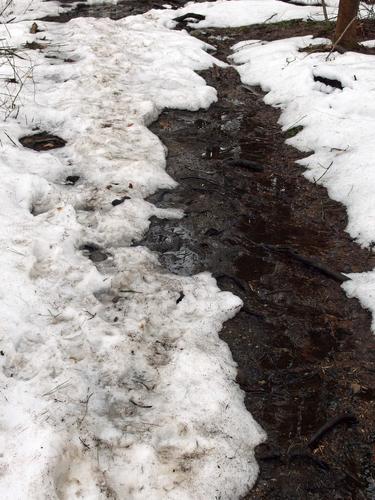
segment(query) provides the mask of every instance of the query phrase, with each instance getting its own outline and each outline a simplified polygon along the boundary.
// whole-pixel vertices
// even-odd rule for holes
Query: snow
[[[276,0],[219,0],[215,2],[189,3],[182,8],[174,11],[159,11],[161,10],[150,11],[149,15],[153,15],[160,19],[164,19],[167,25],[173,27],[174,25],[173,18],[189,13],[200,14],[206,16],[205,20],[195,23],[189,23],[196,28],[217,27],[237,27],[266,22],[271,23],[296,19],[309,19],[322,20],[324,19],[322,7],[310,5],[306,6],[299,6]],[[327,9],[329,16],[334,16],[338,10],[334,6]]]
[[[266,436],[244,407],[243,393],[235,382],[236,366],[227,345],[217,336],[224,321],[234,316],[242,306],[240,299],[219,289],[209,273],[188,277],[167,274],[159,265],[156,254],[134,244],[147,230],[151,216],[182,218],[180,210],[158,209],[143,199],[158,188],[172,188],[177,184],[165,171],[165,147],[146,127],[167,107],[195,110],[207,107],[216,100],[216,91],[194,72],[219,62],[207,53],[208,46],[182,32],[172,32],[148,16],[139,16],[121,21],[78,19],[66,24],[38,23],[43,32],[30,35],[31,20],[9,24],[13,46],[36,40],[49,45],[45,50],[24,50],[18,71],[24,75],[24,86],[12,114],[0,124],[1,151],[0,248],[3,275],[0,284],[0,330],[1,464],[0,497],[5,500],[24,500],[85,498],[174,499],[239,498],[253,485],[258,472],[253,450]],[[39,153],[23,147],[17,142],[21,136],[46,129],[68,141],[64,148]],[[82,249],[83,245],[97,245],[109,258],[94,264]],[[67,175],[81,176],[73,187],[65,184]],[[123,203],[112,207],[112,200],[129,196]]]
[[[46,1],[40,0],[0,0],[0,12],[1,22],[8,22],[15,23],[24,20],[33,20],[47,15],[51,15],[66,11],[67,9],[60,6],[60,3],[56,0],[50,0]]]
[[[6,19],[16,18],[8,27],[12,46],[22,47],[26,41],[47,44],[45,50],[23,50],[17,68],[24,81],[22,91],[9,117],[11,96],[20,89],[19,84],[7,84],[10,95],[2,100],[0,130],[0,260],[3,266],[0,287],[0,423],[0,498],[6,500],[73,499],[182,499],[241,498],[254,483],[258,472],[253,450],[266,436],[244,407],[243,393],[235,382],[236,366],[227,345],[218,336],[222,323],[235,315],[242,306],[240,299],[220,290],[209,272],[190,277],[168,274],[158,263],[157,255],[136,244],[148,230],[150,217],[182,218],[181,210],[158,209],[144,199],[158,189],[173,189],[177,184],[166,172],[166,149],[147,127],[167,107],[193,111],[211,106],[218,96],[196,72],[221,63],[207,52],[214,49],[182,31],[171,31],[174,17],[192,11],[207,16],[197,27],[230,26],[323,16],[319,6],[301,7],[274,0],[240,0],[193,4],[177,10],[159,10],[117,21],[81,18],[62,25],[37,22],[43,33],[29,34],[33,18],[62,11],[57,2],[35,0],[27,11],[28,0],[13,2]],[[301,161],[307,178],[326,186],[331,197],[346,205],[349,216],[348,232],[363,246],[375,241],[375,217],[372,131],[374,127],[374,57],[349,53],[326,58],[326,54],[298,52],[301,47],[322,42],[307,36],[273,42],[245,41],[233,48],[232,60],[246,85],[260,85],[267,92],[266,103],[282,109],[281,124],[285,130],[299,124],[305,128],[288,142],[311,155]],[[375,272],[355,274],[343,285],[349,296],[358,296],[364,306],[375,310]],[[43,129],[67,140],[66,147],[44,153],[22,148],[17,139]],[[345,87],[341,91],[314,81],[314,75],[337,79]],[[95,263],[88,258],[90,244],[105,254],[106,259]],[[81,177],[73,187],[65,183],[69,174]],[[12,77],[12,69],[3,65],[1,78]],[[111,201],[125,197],[123,203],[113,206]]]

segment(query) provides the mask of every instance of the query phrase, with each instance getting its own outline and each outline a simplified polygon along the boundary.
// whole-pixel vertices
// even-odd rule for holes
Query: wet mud
[[[236,317],[225,324],[220,336],[227,342],[238,365],[238,382],[244,390],[246,407],[267,432],[269,441],[255,449],[260,471],[257,483],[244,499],[369,499],[375,497],[375,466],[374,457],[375,435],[375,344],[371,328],[371,316],[356,300],[347,298],[337,277],[345,273],[367,271],[375,266],[374,256],[354,243],[345,232],[347,221],[345,208],[328,198],[324,189],[304,179],[302,169],[294,163],[302,154],[285,144],[287,137],[299,131],[298,126],[284,134],[278,125],[279,111],[265,105],[261,90],[243,88],[234,68],[215,68],[202,74],[218,91],[219,101],[208,110],[195,113],[171,110],[164,112],[151,128],[168,148],[168,172],[180,185],[172,191],[158,191],[149,200],[158,206],[182,208],[187,215],[181,221],[153,219],[149,232],[141,244],[159,253],[161,263],[171,272],[188,275],[207,270],[212,272],[223,290],[229,290],[242,298],[245,306]],[[231,30],[191,30],[191,34],[217,47],[217,56],[225,61],[232,44],[245,39],[273,39],[312,33],[316,36],[328,36],[331,27],[322,23],[303,23],[294,21],[277,25],[261,25]],[[64,22],[71,18],[86,15],[116,19],[160,6],[161,2],[138,2],[132,0],[112,6],[80,6],[74,11],[51,20]],[[84,248],[92,260],[106,255],[102,248]],[[174,0],[170,4],[176,7],[184,2]],[[248,168],[254,163],[261,168]]]
[[[285,144],[285,140],[299,128],[283,134],[278,124],[279,111],[264,104],[260,89],[244,89],[234,68],[220,69],[216,67],[202,75],[218,90],[219,101],[208,110],[195,113],[170,110],[163,113],[152,129],[168,148],[168,171],[180,184],[174,191],[160,191],[149,199],[158,206],[184,208],[186,216],[182,221],[154,220],[142,244],[159,253],[162,264],[172,273],[191,274],[209,269],[218,280],[219,286],[240,296],[245,301],[242,311],[224,326],[221,336],[228,344],[239,367],[238,380],[246,395],[246,406],[268,433],[268,441],[255,451],[261,469],[258,482],[246,499],[349,499],[374,498],[374,416],[375,343],[370,328],[371,316],[356,300],[347,298],[335,274],[367,271],[375,266],[374,256],[354,243],[345,231],[347,220],[345,208],[328,198],[324,189],[305,180],[302,169],[294,163],[303,155]],[[233,43],[244,39],[244,30],[206,30],[193,34],[218,47],[218,53],[223,60]],[[245,29],[247,38],[259,38],[259,27]],[[246,168],[247,161],[264,167],[257,169]],[[269,40],[273,34],[267,26]]]
[[[100,18],[107,17],[114,20],[118,20],[131,15],[142,14],[152,9],[162,9],[166,2],[154,0],[119,0],[117,4],[90,4],[84,1],[76,3],[76,0],[66,0],[60,2],[62,7],[66,7],[70,9],[66,12],[55,16],[46,16],[41,20],[55,22],[67,22],[73,18],[82,17],[96,17]],[[181,8],[186,4],[186,0],[168,0],[166,3],[174,8]],[[196,0],[197,3],[205,0]],[[72,10],[72,4],[76,4]]]

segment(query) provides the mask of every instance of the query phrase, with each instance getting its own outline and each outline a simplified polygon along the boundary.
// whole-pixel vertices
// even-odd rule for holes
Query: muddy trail
[[[98,18],[107,17],[113,20],[118,20],[131,15],[142,14],[152,9],[163,9],[164,2],[155,0],[120,0],[115,4],[92,4],[88,3],[84,0],[79,2],[76,0],[64,0],[60,2],[62,7],[71,8],[71,4],[76,4],[73,9],[67,11],[54,16],[46,16],[41,20],[52,22],[67,22],[72,19],[79,17],[96,17]],[[171,0],[166,3],[176,9],[182,7],[186,4],[186,0]],[[195,0],[197,3],[205,0]]]
[[[201,74],[218,92],[218,102],[207,111],[189,112],[170,110],[163,113],[151,129],[168,148],[168,173],[180,183],[174,191],[158,191],[148,200],[160,207],[182,208],[187,215],[182,221],[153,219],[149,232],[141,244],[159,253],[162,265],[170,272],[187,275],[209,270],[216,278],[221,289],[231,291],[242,298],[244,306],[241,312],[224,326],[221,336],[229,346],[238,365],[238,381],[245,392],[245,402],[248,409],[268,434],[268,441],[255,450],[261,473],[257,483],[245,499],[353,499],[374,498],[375,388],[375,353],[370,314],[362,308],[357,300],[347,298],[341,287],[342,273],[367,271],[375,266],[375,256],[353,243],[345,231],[347,221],[345,208],[328,198],[324,189],[304,179],[302,169],[294,163],[302,154],[285,144],[286,139],[300,130],[296,126],[283,134],[278,124],[279,111],[265,105],[260,89],[243,88],[234,68],[214,68]],[[246,39],[273,39],[305,34],[328,35],[331,25],[293,21],[276,25],[260,25],[237,29],[191,30],[191,34],[217,47],[217,56],[225,61],[233,44]],[[161,6],[161,2],[137,2],[132,0],[112,6],[89,6],[81,3],[74,11],[47,20],[64,22],[74,17],[85,16],[120,18]],[[176,0],[168,3],[176,7],[183,3]]]
[[[287,137],[299,132],[297,127],[283,134],[278,124],[279,111],[264,104],[261,90],[242,88],[236,70],[215,68],[201,75],[218,90],[219,101],[207,111],[196,112],[165,111],[152,128],[168,148],[168,173],[180,183],[176,190],[158,192],[149,200],[161,207],[183,208],[187,215],[182,221],[154,220],[142,244],[159,253],[162,264],[171,272],[187,274],[208,270],[213,273],[222,289],[231,291],[243,298],[244,306],[238,316],[224,326],[221,336],[228,344],[239,367],[238,381],[245,392],[247,408],[268,433],[268,442],[255,450],[261,472],[255,488],[248,494],[247,499],[324,499],[375,498],[373,449],[375,440],[374,417],[374,339],[370,329],[371,317],[356,300],[347,298],[340,285],[341,273],[360,272],[374,268],[374,256],[354,243],[345,232],[347,221],[345,208],[328,198],[324,189],[305,180],[301,168],[294,163],[302,154],[285,144]],[[259,38],[260,27],[235,30],[203,30],[192,34],[218,47],[218,55],[223,59],[229,54],[231,45],[239,40]],[[290,36],[297,24],[289,22],[289,27],[267,27],[267,39]],[[298,34],[312,32],[305,23],[298,23]],[[321,34],[322,26],[314,25],[315,34]]]

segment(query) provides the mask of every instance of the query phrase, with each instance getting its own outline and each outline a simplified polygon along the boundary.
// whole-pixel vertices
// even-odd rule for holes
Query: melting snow
[[[220,291],[208,272],[192,277],[173,276],[160,269],[156,256],[144,248],[130,245],[146,232],[150,217],[182,217],[179,211],[158,209],[143,199],[158,188],[173,188],[176,184],[165,172],[165,148],[147,128],[165,106],[195,110],[216,101],[216,91],[193,71],[209,67],[215,59],[206,53],[207,46],[183,32],[172,32],[145,16],[120,21],[79,19],[65,25],[39,24],[44,33],[29,35],[30,21],[9,25],[14,45],[43,38],[48,47],[43,51],[24,51],[20,66],[25,82],[16,111],[0,127],[1,140],[0,253],[2,268],[0,315],[1,463],[0,495],[1,499],[80,498],[184,499],[238,498],[254,483],[258,468],[253,455],[254,447],[266,437],[244,407],[243,394],[235,382],[236,368],[227,345],[217,337],[223,322],[237,313],[242,302],[230,293]],[[68,141],[64,148],[39,153],[19,145],[18,138],[44,129]],[[101,262],[93,263],[82,249],[99,248]],[[81,177],[74,186],[66,184],[65,178],[74,175]],[[124,202],[114,206],[111,201],[125,197]]]
[[[0,127],[1,210],[0,257],[2,264],[0,315],[1,499],[79,498],[180,499],[240,498],[255,481],[258,469],[252,451],[266,436],[243,406],[243,394],[235,383],[236,367],[226,344],[217,337],[223,322],[237,313],[242,302],[230,293],[220,291],[208,272],[190,278],[167,274],[158,264],[157,257],[145,248],[132,246],[147,231],[150,217],[183,217],[179,211],[158,209],[144,199],[159,188],[173,188],[176,183],[165,171],[165,148],[147,128],[166,106],[194,111],[216,101],[216,91],[194,72],[220,63],[207,53],[209,47],[186,33],[170,31],[173,17],[192,11],[208,16],[198,26],[232,26],[322,15],[320,7],[299,7],[272,0],[206,2],[174,11],[155,11],[120,21],[79,19],[65,25],[41,24],[44,33],[29,34],[33,12],[27,11],[28,0],[12,4],[18,22],[8,25],[14,47],[36,39],[49,46],[43,51],[25,51],[18,70],[26,81],[14,112]],[[245,84],[260,84],[267,92],[266,103],[283,107],[282,124],[286,129],[297,122],[305,128],[289,142],[300,149],[314,153],[301,163],[308,168],[306,176],[327,186],[330,195],[348,206],[350,234],[366,246],[374,241],[375,207],[372,194],[375,178],[372,173],[374,57],[355,54],[336,55],[328,62],[321,53],[301,54],[297,49],[313,42],[309,37],[272,42],[243,43],[234,48],[233,59]],[[68,141],[63,149],[40,153],[21,147],[18,138],[44,129]],[[375,309],[375,273],[356,275],[344,285],[349,294],[359,296],[365,306]],[[57,12],[57,3],[34,1],[33,7],[38,16]],[[343,90],[334,89],[314,80],[314,75],[342,82]],[[95,265],[88,257],[90,247],[101,254]],[[75,186],[66,184],[67,176],[80,176]],[[113,199],[125,199],[114,207]]]

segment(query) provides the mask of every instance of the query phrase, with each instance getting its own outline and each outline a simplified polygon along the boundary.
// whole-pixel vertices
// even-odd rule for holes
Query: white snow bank
[[[0,18],[2,23],[5,22],[16,23],[20,21],[31,20],[36,20],[49,15],[57,15],[68,11],[74,8],[83,1],[78,0],[69,3],[61,2],[58,0],[0,0]],[[83,0],[87,5],[108,4],[116,5],[119,0]]]
[[[0,0],[0,15],[1,23],[6,22],[13,23],[24,20],[31,20],[48,15],[54,15],[70,9],[62,6],[59,1],[55,0]]]
[[[172,276],[160,269],[156,257],[144,248],[128,246],[144,234],[150,216],[182,217],[178,211],[157,209],[143,199],[158,188],[174,188],[175,182],[166,174],[164,145],[145,127],[167,106],[193,110],[211,105],[217,94],[193,71],[209,67],[215,60],[203,50],[208,46],[182,32],[172,32],[141,16],[122,21],[79,19],[64,25],[43,25],[44,33],[29,35],[30,23],[17,23],[12,42],[38,40],[49,45],[42,51],[26,51],[27,58],[20,60],[25,75],[32,60],[33,79],[27,78],[14,115],[0,125],[1,148],[0,153],[0,260],[3,269],[0,284],[0,385],[1,409],[0,452],[1,460],[0,497],[5,500],[38,500],[43,498],[127,499],[233,499],[242,496],[255,481],[257,470],[253,449],[266,436],[243,406],[243,394],[235,382],[236,368],[227,345],[217,337],[223,322],[238,312],[242,302],[230,293],[220,291],[207,272],[193,277]],[[40,153],[20,147],[18,137],[44,129],[68,140],[63,149]],[[98,244],[109,257],[95,266],[79,248],[86,244]],[[67,175],[81,176],[74,187],[64,183]],[[114,207],[112,201],[125,196],[131,198]]]
[[[272,23],[294,19],[309,19],[322,20],[324,19],[322,7],[312,6],[301,6],[290,4],[276,0],[219,0],[215,2],[189,3],[182,8],[174,11],[168,10],[162,11],[158,10],[150,11],[149,15],[173,23],[172,19],[187,13],[194,13],[206,16],[206,19],[197,23],[192,23],[190,25],[198,28],[213,27],[237,27],[260,23],[268,22]],[[328,7],[328,12],[330,16],[335,16],[338,10],[334,7]]]
[[[375,104],[374,100],[375,78],[375,56],[348,52],[342,55],[336,53],[327,60],[327,54],[299,52],[300,48],[323,41],[305,36],[271,42],[254,41],[244,42],[233,47],[234,53],[232,57],[243,82],[249,85],[260,85],[267,93],[265,103],[282,108],[280,122],[284,130],[298,125],[303,126],[303,130],[287,142],[305,153],[311,152],[310,156],[298,162],[308,169],[304,175],[310,180],[326,186],[330,197],[344,204],[348,213],[347,231],[361,245],[372,246],[375,241],[375,145],[373,135],[375,127]],[[365,307],[370,308],[375,314],[375,271],[370,273],[351,275],[352,280],[345,283],[344,287],[350,296],[357,296]],[[341,82],[343,90],[314,80],[318,76]]]

